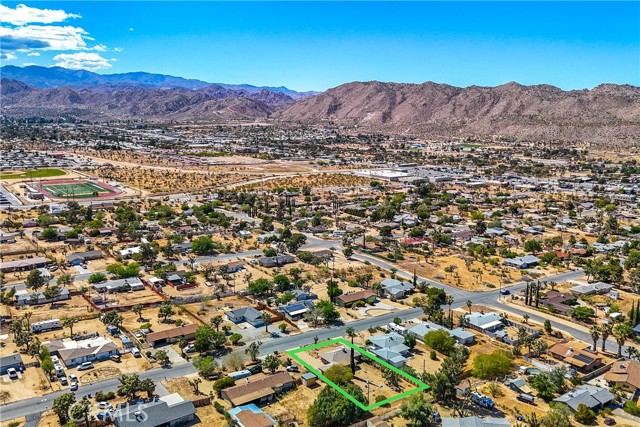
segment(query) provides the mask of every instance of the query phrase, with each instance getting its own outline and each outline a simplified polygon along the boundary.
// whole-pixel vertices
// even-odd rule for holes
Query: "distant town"
[[[285,426],[512,426],[639,425],[640,230],[638,201],[640,166],[627,152],[611,152],[599,145],[470,138],[433,140],[399,135],[367,133],[353,127],[327,125],[284,125],[271,122],[115,122],[108,125],[77,121],[3,118],[1,167],[0,420],[3,426],[159,426],[200,425],[252,427]]]

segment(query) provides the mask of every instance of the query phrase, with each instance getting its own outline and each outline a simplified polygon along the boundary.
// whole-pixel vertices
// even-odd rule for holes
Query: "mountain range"
[[[565,91],[550,85],[524,86],[514,82],[494,87],[471,86],[464,88],[429,82],[421,84],[387,83],[374,81],[346,83],[321,93],[299,93],[286,88],[260,87],[245,85],[212,84],[203,81],[150,73],[100,74],[57,67],[22,67],[5,66],[0,69],[1,78],[2,115],[18,117],[52,117],[67,116],[94,120],[125,119],[217,120],[270,118],[280,122],[314,124],[329,123],[371,131],[433,137],[485,137],[500,136],[522,140],[542,139],[626,144],[640,142],[640,86],[604,84],[591,89]]]

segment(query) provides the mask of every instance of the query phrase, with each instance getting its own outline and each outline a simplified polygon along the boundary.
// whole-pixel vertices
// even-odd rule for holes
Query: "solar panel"
[[[573,356],[575,359],[585,363],[589,364],[595,360],[591,357],[585,354],[581,354],[583,353]]]

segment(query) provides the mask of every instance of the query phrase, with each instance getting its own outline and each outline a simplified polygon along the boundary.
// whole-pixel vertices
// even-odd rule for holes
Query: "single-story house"
[[[271,375],[258,374],[248,377],[240,384],[221,390],[221,397],[234,406],[238,406],[252,403],[259,404],[270,402],[274,399],[275,395],[289,390],[295,388],[295,380],[286,372],[278,372]]]
[[[227,271],[227,272],[232,274],[242,270],[244,267],[244,262],[242,261],[234,261],[218,266],[218,268],[219,272],[223,267],[226,267]]]
[[[141,249],[139,246],[134,246],[136,247],[131,247],[120,250],[119,253],[123,260],[124,259],[129,259],[133,257],[133,255],[140,253]]]
[[[503,319],[498,313],[492,312],[487,313],[475,312],[475,313],[464,315],[470,327],[478,330],[484,332],[491,332],[495,331],[504,327]]]
[[[287,291],[293,294],[294,294],[297,301],[314,300],[318,298],[318,296],[314,293],[310,292],[300,289],[294,289],[294,290]]]
[[[84,262],[103,258],[103,253],[99,250],[89,250],[91,251],[77,252],[73,253],[67,256],[66,259],[67,263],[71,265],[78,265]]]
[[[521,269],[526,269],[537,266],[541,260],[537,257],[532,255],[528,255],[520,257],[506,259],[504,262],[505,265]]]
[[[32,269],[45,267],[49,261],[44,257],[36,257],[30,258],[16,260],[12,261],[0,262],[0,272],[6,273],[8,272],[21,271],[32,270]]]
[[[51,299],[47,299],[42,291],[36,291],[34,292],[27,290],[25,285],[16,286],[15,300],[16,306],[34,305],[38,305],[62,301],[70,299],[69,289],[65,287],[60,288],[60,292],[58,296]]]
[[[278,256],[267,257],[263,257],[258,259],[258,263],[262,266],[271,268],[269,267],[281,266],[295,262],[295,258],[290,255],[276,255]]]
[[[557,360],[562,361],[581,373],[589,373],[603,366],[602,357],[589,349],[589,345],[581,342],[574,341],[572,342],[559,342],[552,346],[548,350],[549,354]]]
[[[234,323],[241,323],[246,322],[250,324],[255,327],[259,327],[264,326],[264,322],[261,314],[258,310],[250,306],[246,306],[226,311],[226,315],[229,320]]]
[[[336,304],[340,306],[350,306],[359,301],[362,301],[371,304],[375,302],[376,298],[376,294],[371,291],[367,290],[360,290],[362,291],[349,292],[345,294],[339,295],[336,299]]]
[[[249,404],[236,407],[228,411],[229,414],[239,427],[271,427],[276,425],[277,423],[273,418],[260,409],[254,404]]]
[[[292,321],[299,320],[303,317],[308,310],[314,306],[313,302],[309,300],[304,300],[302,301],[292,302],[278,308],[286,317]]]
[[[85,362],[101,361],[119,353],[118,347],[114,342],[107,338],[102,336],[96,336],[96,337],[83,340],[62,339],[41,344],[46,347],[52,355],[56,355],[63,361],[67,368],[75,367]]]
[[[371,336],[368,340],[370,344],[369,350],[377,356],[394,366],[397,367],[404,365],[409,355],[409,347],[404,344],[404,337],[398,333],[393,332],[385,334]]]
[[[576,302],[576,297],[571,294],[563,293],[553,290],[551,290],[546,293],[546,297],[540,299],[540,303],[548,308],[555,310],[562,314],[567,315],[572,308],[572,307]]]
[[[457,328],[450,330],[440,325],[430,322],[422,322],[408,329],[408,333],[414,336],[418,340],[422,342],[427,333],[439,330],[444,330],[455,339],[458,343],[466,345],[472,344],[475,340],[475,334],[470,331],[461,328]]]
[[[602,409],[611,403],[615,396],[607,389],[600,387],[585,384],[579,386],[572,390],[554,399],[554,402],[565,403],[572,411],[577,412],[579,404],[583,404],[593,410],[597,410]]]
[[[350,348],[344,346],[340,346],[340,347],[317,354],[321,361],[326,365],[340,364],[345,365],[350,365]],[[358,352],[354,352],[354,358],[360,358],[360,353]]]
[[[0,375],[6,375],[8,370],[12,368],[18,370],[24,368],[23,360],[19,354],[12,354],[4,357],[0,357]]]
[[[136,291],[143,290],[145,287],[143,283],[140,278],[136,277],[132,277],[130,278],[113,280],[105,281],[107,282],[96,283],[92,285],[95,290],[99,293],[103,293],[107,292],[110,293],[119,292]]]
[[[590,295],[599,294],[603,294],[607,293],[613,289],[614,285],[602,282],[593,283],[578,285],[569,289],[571,293],[576,296]]]
[[[414,291],[414,285],[410,282],[402,282],[398,280],[390,278],[386,278],[380,283],[383,294],[396,299],[403,298]]]
[[[267,234],[260,235],[256,237],[256,240],[260,243],[264,243],[274,238],[278,238],[280,234],[276,233],[265,233]]]
[[[489,417],[483,418],[475,416],[469,416],[471,417],[455,418],[442,418],[442,427],[509,427],[510,423],[507,419],[501,418],[495,418]]]
[[[178,392],[160,397],[155,401],[139,405],[127,405],[122,409],[116,411],[114,421],[115,427],[172,427],[190,423],[195,419],[196,410],[194,405],[191,401],[183,399]]]
[[[176,342],[180,339],[191,340],[195,338],[195,333],[199,326],[195,324],[189,324],[182,326],[173,328],[162,331],[150,333],[145,336],[146,341],[153,347],[160,345],[169,344]]]
[[[640,389],[640,362],[632,360],[622,360],[614,362],[610,370],[605,374],[604,379],[610,383],[616,384],[618,388],[633,395]]]

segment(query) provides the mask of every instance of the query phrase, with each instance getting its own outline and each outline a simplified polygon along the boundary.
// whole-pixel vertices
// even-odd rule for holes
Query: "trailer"
[[[51,319],[46,321],[35,322],[30,325],[31,330],[33,333],[37,333],[51,330],[56,329],[62,328],[62,324],[60,319]]]
[[[245,370],[238,371],[229,373],[227,376],[232,378],[237,381],[239,379],[245,378],[250,376],[252,375],[251,371],[245,369]]]

